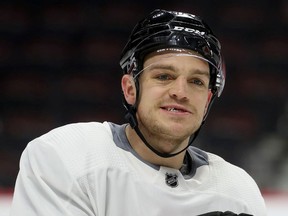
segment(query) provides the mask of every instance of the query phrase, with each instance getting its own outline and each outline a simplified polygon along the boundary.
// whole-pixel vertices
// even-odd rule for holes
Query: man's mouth
[[[183,112],[183,110],[181,110],[174,108],[166,108],[167,111],[172,112]]]
[[[163,107],[161,108],[170,112],[181,113],[190,112],[188,111],[187,110],[183,108],[173,107]]]

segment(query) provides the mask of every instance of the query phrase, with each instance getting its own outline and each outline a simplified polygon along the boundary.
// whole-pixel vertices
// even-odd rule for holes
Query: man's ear
[[[212,98],[213,94],[211,90],[209,90],[208,95],[207,102],[206,103],[205,110],[204,114],[206,115],[207,111],[208,108]]]
[[[127,74],[124,74],[122,78],[121,83],[122,90],[124,97],[128,104],[133,105],[136,103],[136,90],[135,83],[132,76]]]

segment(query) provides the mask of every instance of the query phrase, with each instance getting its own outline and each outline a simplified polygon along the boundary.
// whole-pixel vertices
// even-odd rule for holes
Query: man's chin
[[[175,134],[175,136],[185,136],[194,134],[194,132],[200,127],[196,126],[192,127],[191,126],[190,124],[189,126],[184,123],[178,122],[175,122],[168,124],[169,123],[165,124],[165,123],[163,124],[166,129],[167,127],[167,130],[170,130],[172,134]]]

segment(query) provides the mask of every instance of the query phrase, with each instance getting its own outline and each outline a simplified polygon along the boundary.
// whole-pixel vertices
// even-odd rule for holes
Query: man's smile
[[[186,107],[179,105],[164,105],[166,106],[161,106],[161,109],[165,110],[172,113],[190,114],[193,113],[186,108]]]

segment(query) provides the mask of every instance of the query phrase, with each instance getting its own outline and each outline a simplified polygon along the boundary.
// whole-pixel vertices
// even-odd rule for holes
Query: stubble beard
[[[180,133],[172,128],[168,126],[163,122],[157,120],[152,118],[150,114],[146,115],[138,115],[138,122],[140,131],[142,132],[145,138],[148,142],[151,145],[157,150],[161,152],[170,153],[178,151],[182,149],[187,146],[189,138],[196,130],[199,126],[195,126],[195,128],[192,128],[186,132],[181,131]]]

